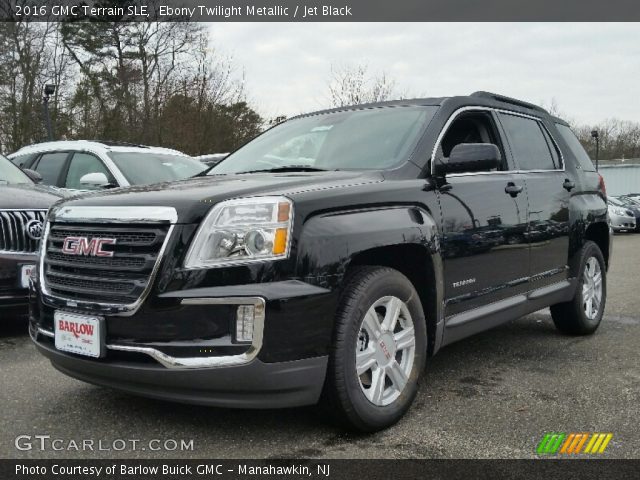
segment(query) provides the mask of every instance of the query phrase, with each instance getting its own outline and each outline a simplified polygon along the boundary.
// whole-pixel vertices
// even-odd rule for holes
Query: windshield
[[[33,183],[26,174],[25,174],[17,167],[11,163],[8,159],[1,155],[0,156],[0,183],[21,184],[31,184]]]
[[[109,156],[131,185],[140,185],[180,180],[193,176],[209,168],[202,163],[188,156],[157,153],[133,152],[108,152]]]
[[[345,111],[299,118],[282,124],[266,132],[232,154],[211,170],[208,174],[226,174],[279,169],[290,167],[305,169],[336,170],[343,169],[387,169],[406,161],[418,138],[437,110],[435,106],[414,107],[387,107]]]

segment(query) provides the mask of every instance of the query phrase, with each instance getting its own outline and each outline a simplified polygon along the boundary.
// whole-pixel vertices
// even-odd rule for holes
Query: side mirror
[[[43,178],[39,173],[33,170],[25,168],[22,168],[22,170],[33,182],[37,184],[42,182]]]
[[[495,144],[479,143],[463,143],[455,146],[452,150],[448,159],[444,159],[436,164],[436,174],[443,175],[447,173],[455,173],[472,172],[489,171],[499,167],[501,162],[501,154],[499,149]]]
[[[96,172],[83,175],[80,179],[80,185],[87,188],[104,188],[110,185],[110,183],[107,177],[104,173],[100,172]]]

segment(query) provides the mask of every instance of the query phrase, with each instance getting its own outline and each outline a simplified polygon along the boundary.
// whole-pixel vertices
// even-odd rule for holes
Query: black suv
[[[395,423],[411,405],[426,359],[447,344],[548,306],[560,331],[576,335],[593,334],[602,319],[606,295],[606,273],[611,245],[604,183],[566,123],[533,105],[482,91],[470,96],[389,102],[336,109],[301,116],[274,127],[229,156],[206,175],[180,182],[110,191],[57,204],[49,213],[31,308],[30,333],[37,346],[59,371],[79,379],[142,395],[188,403],[233,407],[287,407],[325,402],[345,424],[369,432]]]

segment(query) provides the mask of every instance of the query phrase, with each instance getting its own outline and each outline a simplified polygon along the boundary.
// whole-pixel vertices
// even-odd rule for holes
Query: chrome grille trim
[[[51,210],[42,239],[43,247],[40,252],[38,273],[42,299],[45,303],[56,308],[70,308],[117,316],[130,316],[135,314],[150,293],[168,244],[171,238],[177,219],[177,211],[171,207],[62,207]],[[157,257],[148,278],[146,286],[136,301],[128,303],[99,302],[65,296],[52,292],[46,280],[46,272],[47,242],[50,234],[52,222],[58,225],[66,223],[86,223],[93,224],[97,223],[110,226],[123,226],[130,223],[156,225],[170,225],[158,252]],[[122,217],[115,217],[122,213]]]
[[[39,240],[33,240],[27,235],[26,226],[31,220],[38,220],[44,224],[47,210],[43,209],[0,209],[0,253],[5,254],[28,255],[36,255],[39,244]]]

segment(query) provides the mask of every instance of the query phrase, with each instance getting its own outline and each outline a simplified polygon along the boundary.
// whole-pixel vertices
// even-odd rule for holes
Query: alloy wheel
[[[408,307],[403,301],[394,296],[385,296],[376,301],[368,310],[361,325],[357,340],[355,360],[356,370],[361,388],[367,399],[376,406],[386,406],[395,401],[401,394],[406,386],[414,364],[416,340],[414,326]]]
[[[602,300],[603,287],[602,284],[602,272],[599,263],[595,257],[591,257],[586,261],[583,277],[582,297],[583,307],[586,317],[592,320],[596,318],[598,314]]]

